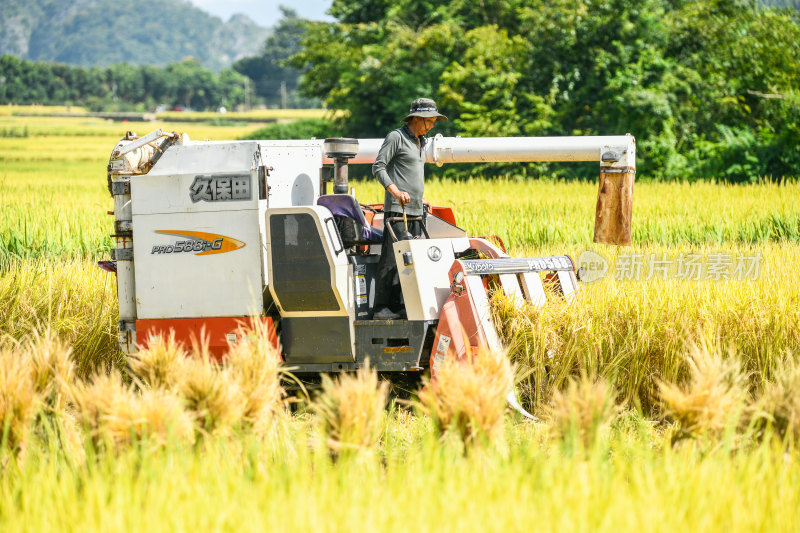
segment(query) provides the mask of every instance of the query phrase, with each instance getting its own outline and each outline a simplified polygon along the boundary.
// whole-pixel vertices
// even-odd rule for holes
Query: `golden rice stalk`
[[[219,367],[211,361],[206,351],[202,351],[186,360],[179,386],[179,391],[185,402],[186,407],[193,417],[200,434],[229,435],[242,421],[246,405],[246,401],[240,386],[231,374],[231,370]]]
[[[78,383],[74,388],[74,400],[79,420],[87,430],[92,441],[99,447],[107,443],[114,447],[118,447],[131,441],[133,433],[132,428],[138,421],[137,398],[132,388],[124,383],[119,373],[114,371],[109,374],[100,373],[95,375],[89,383]]]
[[[82,432],[74,411],[71,409],[58,412],[55,418],[55,430],[58,436],[58,445],[60,450],[69,458],[78,464],[82,464],[85,460],[85,451]]]
[[[747,395],[745,382],[746,378],[738,361],[732,357],[723,358],[718,349],[712,346],[705,339],[699,344],[690,344],[686,360],[689,370],[689,380],[684,385],[662,382],[658,383],[664,413],[678,423],[680,430],[678,438],[703,436],[716,440],[720,438],[727,427],[736,422],[744,407]]]
[[[39,400],[34,384],[30,359],[12,351],[3,349],[0,353],[0,435],[5,448],[18,458],[23,457],[29,438],[31,425],[37,411]]]
[[[473,444],[478,438],[487,438],[490,442],[502,437],[504,416],[508,393],[513,389],[514,367],[505,353],[486,350],[479,350],[465,361],[459,361],[454,358],[448,358],[437,371],[435,378],[428,382],[419,394],[419,408],[432,419],[435,431],[441,436],[453,431],[465,445]]]
[[[789,353],[785,358],[778,361],[774,374],[773,380],[766,384],[759,402],[757,408],[767,419],[780,439],[790,438],[795,442],[800,442],[800,362]]]
[[[173,331],[166,339],[163,337],[151,338],[147,348],[128,357],[128,364],[132,372],[147,386],[154,389],[159,388],[170,389],[175,388],[178,384],[184,368],[188,354],[180,344],[176,342]]]
[[[194,442],[194,424],[191,416],[184,407],[182,400],[175,392],[162,389],[143,390],[137,399],[138,417],[134,429],[135,435],[140,438],[148,438],[154,446],[164,446],[172,439],[183,442]]]
[[[59,413],[63,412],[71,395],[72,386],[76,376],[75,367],[71,357],[72,348],[55,334],[54,330],[48,329],[43,333],[35,332],[30,339],[22,348],[24,355],[31,360],[33,384],[37,393],[43,400],[43,404],[46,410]]]
[[[170,437],[191,441],[193,437],[193,426],[191,417],[183,408],[180,398],[172,392],[164,390],[146,390],[139,394],[130,386],[124,384],[119,373],[114,372],[109,375],[102,374],[96,375],[90,383],[77,385],[75,391],[75,401],[80,419],[89,432],[91,438],[96,445],[110,444],[116,449],[132,443],[145,441],[156,446],[162,446],[167,443]]]
[[[262,434],[270,429],[275,418],[286,414],[284,402],[285,393],[281,385],[281,359],[279,350],[275,348],[270,339],[266,326],[257,322],[252,330],[240,330],[240,337],[244,340],[232,346],[226,359],[232,377],[238,384],[244,398],[245,403],[242,418],[243,424],[257,433]]]
[[[369,450],[374,448],[381,438],[385,414],[384,409],[387,403],[389,387],[387,382],[379,382],[377,373],[366,366],[361,368],[354,374],[342,374],[335,379],[331,379],[326,375],[322,375],[322,391],[312,406],[324,437],[329,448],[334,455],[349,451]]]
[[[603,379],[591,379],[586,373],[582,373],[579,379],[569,378],[566,390],[556,390],[546,411],[553,436],[564,440],[573,439],[585,449],[591,449],[606,431],[620,410],[615,401],[614,389]]]

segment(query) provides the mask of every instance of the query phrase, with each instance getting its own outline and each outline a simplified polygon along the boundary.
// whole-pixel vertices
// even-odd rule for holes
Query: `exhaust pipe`
[[[334,159],[334,179],[333,194],[348,194],[348,160],[356,156],[358,152],[359,140],[351,138],[326,138],[323,144],[323,150],[326,158]]]

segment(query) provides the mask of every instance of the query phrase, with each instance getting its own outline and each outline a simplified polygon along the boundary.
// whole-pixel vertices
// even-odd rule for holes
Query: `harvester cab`
[[[116,249],[111,250],[117,276],[120,347],[130,355],[160,336],[174,334],[178,342],[189,344],[204,336],[214,357],[222,358],[232,344],[244,342],[240,327],[259,320],[268,329],[286,364],[297,374],[350,371],[367,364],[384,373],[420,373],[429,369],[433,375],[447,357],[464,358],[472,348],[500,348],[500,342],[491,318],[488,291],[497,286],[517,301],[543,306],[549,297],[572,297],[578,289],[574,260],[567,256],[513,258],[491,240],[470,236],[458,226],[452,209],[442,205],[427,215],[425,239],[398,240],[393,244],[407,317],[397,320],[372,320],[375,278],[384,224],[382,205],[362,205],[348,189],[347,165],[373,163],[382,141],[378,139],[348,139],[264,141],[192,141],[186,135],[157,131],[142,137],[130,133],[113,149],[108,168],[109,189],[114,199]],[[548,161],[599,161],[601,182],[594,240],[626,244],[630,239],[630,200],[635,172],[635,142],[632,136],[560,138],[446,138],[438,135],[426,144],[427,162]],[[326,194],[332,174],[333,194]]]

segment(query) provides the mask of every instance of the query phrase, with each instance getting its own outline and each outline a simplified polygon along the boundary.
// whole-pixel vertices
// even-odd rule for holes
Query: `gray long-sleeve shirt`
[[[392,131],[387,135],[379,151],[372,169],[374,175],[385,188],[394,183],[400,190],[409,194],[411,200],[405,207],[406,214],[410,216],[420,216],[424,213],[422,203],[424,191],[424,166],[426,158],[425,149],[425,136],[419,136],[420,145],[408,127],[404,126]],[[385,194],[384,211],[402,212],[402,206],[387,190]]]

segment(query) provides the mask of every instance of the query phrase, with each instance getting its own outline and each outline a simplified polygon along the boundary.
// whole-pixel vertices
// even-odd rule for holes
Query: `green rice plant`
[[[2,438],[0,442],[0,453],[9,452],[13,458],[19,459],[23,458],[28,444],[32,423],[39,407],[40,399],[36,391],[33,376],[33,371],[30,359],[19,355],[8,349],[0,349],[0,421],[2,425]],[[2,456],[2,463],[5,467],[7,458]]]
[[[677,423],[678,429],[675,439],[700,437],[718,441],[726,430],[729,430],[740,422],[747,399],[745,376],[738,361],[730,354],[724,358],[719,347],[707,339],[703,339],[698,343],[689,345],[686,360],[688,368],[688,381],[684,384],[660,382],[659,387],[665,414]]]
[[[496,443],[502,438],[507,397],[513,387],[515,368],[509,361],[507,354],[488,350],[479,350],[471,354],[463,362],[454,358],[447,358],[437,371],[434,378],[427,382],[419,394],[418,405],[421,411],[430,417],[436,434],[442,436],[452,433],[467,447],[486,441]]]
[[[552,433],[555,438],[561,439],[568,448],[587,450],[593,449],[607,432],[620,410],[615,401],[615,395],[610,385],[602,378],[591,379],[585,372],[578,378],[569,378],[566,390],[556,390],[546,410]]]
[[[765,442],[732,453],[689,446],[672,448],[667,437],[656,435],[650,441],[611,433],[606,446],[581,456],[559,453],[558,443],[529,437],[538,425],[509,422],[509,451],[466,455],[429,437],[393,441],[388,454],[360,454],[360,461],[329,461],[327,451],[308,447],[308,425],[301,419],[290,423],[289,440],[297,453],[273,456],[272,443],[256,439],[215,439],[200,447],[177,442],[158,449],[127,445],[114,453],[99,453],[84,465],[72,467],[52,452],[31,446],[23,468],[7,468],[0,480],[0,527],[5,532],[50,530],[56,525],[87,532],[115,530],[158,532],[162,531],[218,529],[243,530],[383,531],[434,530],[484,531],[563,530],[596,531],[644,530],[658,532],[739,530],[794,531],[800,523],[800,466],[797,453]],[[405,413],[401,420],[389,419],[387,425],[419,426],[397,430],[412,433],[428,431],[427,419]],[[410,511],[404,498],[422,494],[425,500]]]
[[[639,180],[635,183],[632,229],[633,241],[638,244],[678,245],[688,243],[701,245],[731,243],[751,244],[769,242],[800,242],[800,206],[796,199],[800,193],[800,181],[769,182],[746,185],[726,185],[709,182],[682,183]],[[588,246],[592,242],[598,186],[591,182],[574,182],[537,179],[484,179],[478,176],[464,180],[433,178],[426,180],[426,197],[434,204],[453,208],[457,223],[471,235],[498,234],[515,255],[529,255],[527,250],[543,247],[561,247]],[[374,179],[352,181],[358,199],[367,203],[383,203],[384,191]]]
[[[377,373],[367,366],[358,369],[355,374],[341,374],[334,380],[323,373],[321,393],[311,405],[312,411],[316,414],[318,426],[328,448],[333,456],[346,455],[352,452],[372,451],[377,445],[383,432],[385,415],[384,410],[387,402],[389,386],[387,382],[378,380]]]
[[[270,338],[270,332],[262,321],[253,321],[253,327],[240,330],[237,336],[243,340],[232,346],[225,361],[231,372],[232,378],[236,381],[244,396],[245,404],[242,419],[243,425],[257,434],[266,434],[274,427],[274,423],[286,416],[284,400],[285,392],[281,385],[282,365],[280,352],[273,344]]]

